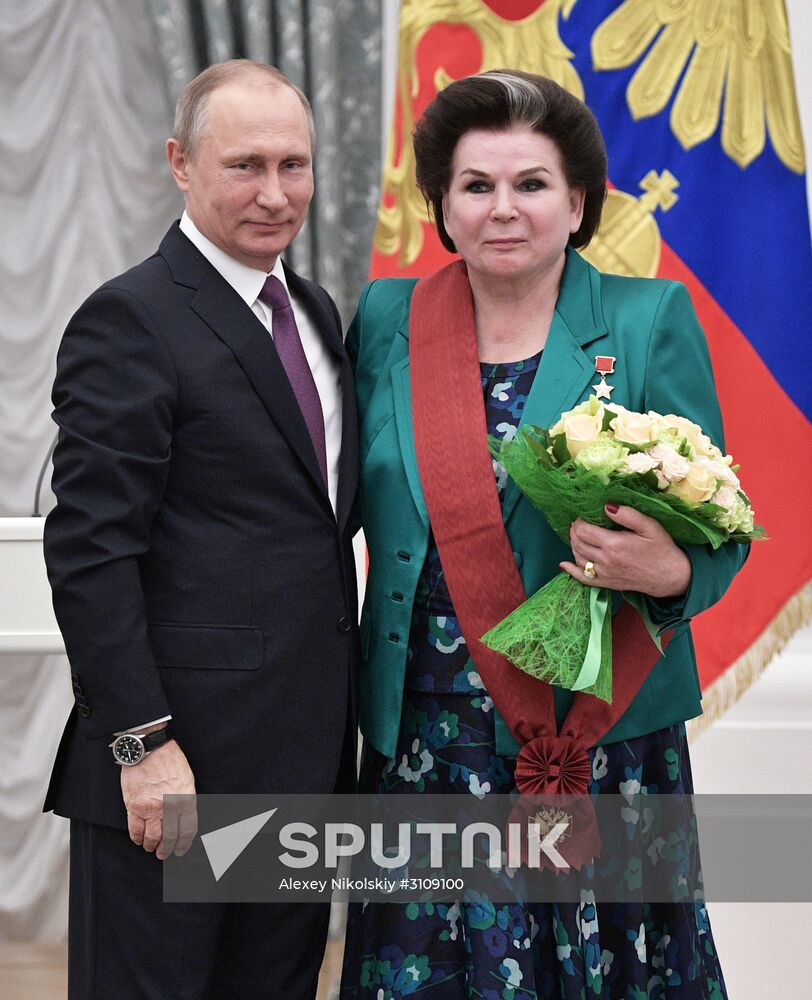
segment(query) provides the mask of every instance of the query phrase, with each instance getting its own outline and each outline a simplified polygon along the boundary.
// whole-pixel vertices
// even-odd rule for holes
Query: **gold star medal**
[[[610,399],[611,393],[615,387],[607,383],[606,376],[614,373],[614,367],[616,358],[611,356],[596,356],[595,361],[596,372],[601,375],[601,382],[592,386],[598,399]]]

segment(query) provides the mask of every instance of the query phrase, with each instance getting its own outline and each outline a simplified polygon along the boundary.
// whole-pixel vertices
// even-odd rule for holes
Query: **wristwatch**
[[[150,752],[165,744],[173,738],[168,726],[146,734],[125,733],[119,736],[110,744],[115,761],[124,766],[133,766],[140,763]]]

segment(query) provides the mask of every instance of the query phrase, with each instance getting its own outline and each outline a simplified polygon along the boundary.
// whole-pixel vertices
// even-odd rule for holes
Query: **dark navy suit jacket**
[[[60,746],[45,806],[71,818],[126,827],[117,766],[108,746],[115,732],[171,713],[173,731],[190,762],[198,792],[331,792],[354,737],[352,681],[359,654],[355,578],[349,523],[357,482],[357,426],[352,378],[335,306],[322,288],[286,270],[290,290],[301,300],[340,364],[343,424],[337,511],[334,515],[303,417],[268,332],[241,298],[175,225],[153,257],[96,290],[71,319],[60,348],[53,398],[60,431],[52,480],[58,503],[45,524],[45,552],[56,613],[70,660],[76,701]]]

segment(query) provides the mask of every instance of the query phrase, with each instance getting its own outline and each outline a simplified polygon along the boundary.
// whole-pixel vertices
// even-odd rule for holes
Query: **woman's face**
[[[523,126],[502,131],[472,130],[461,136],[454,153],[449,189],[443,200],[444,224],[471,273],[489,280],[500,278],[512,280],[540,278],[561,263],[570,234],[579,229],[583,211],[584,193],[582,189],[570,189],[564,176],[558,147],[552,139]]]

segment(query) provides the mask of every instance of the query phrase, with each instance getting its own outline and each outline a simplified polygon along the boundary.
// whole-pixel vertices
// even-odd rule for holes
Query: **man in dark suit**
[[[312,115],[305,96],[271,67],[240,60],[211,67],[189,84],[179,98],[173,138],[166,143],[170,166],[187,208],[150,259],[102,286],[78,310],[63,336],[53,397],[60,435],[53,465],[57,506],[47,520],[44,545],[56,612],[67,646],[76,701],[58,752],[45,808],[71,818],[70,998],[302,998],[314,996],[327,927],[328,905],[163,904],[160,860],[187,850],[195,829],[194,812],[164,826],[162,795],[176,793],[325,793],[352,788],[355,761],[352,677],[358,654],[355,578],[348,522],[357,480],[357,429],[351,375],[335,306],[325,291],[283,266],[279,256],[300,230],[313,193]]]

